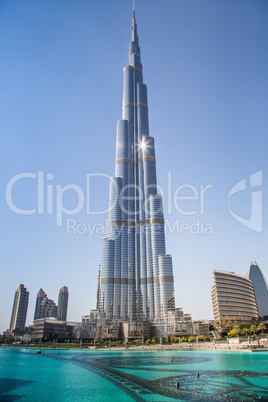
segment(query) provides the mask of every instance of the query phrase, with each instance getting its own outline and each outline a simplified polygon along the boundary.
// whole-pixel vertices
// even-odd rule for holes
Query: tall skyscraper
[[[58,302],[58,314],[57,316],[58,320],[65,321],[67,320],[67,316],[68,300],[69,293],[68,291],[68,287],[64,286],[60,289],[59,293]]]
[[[58,317],[57,316],[57,306],[55,302],[47,297],[44,297],[41,303],[39,316],[38,318]]]
[[[34,316],[34,320],[38,319],[43,317],[40,317],[41,313],[41,304],[43,300],[43,299],[47,297],[47,295],[42,288],[41,288],[38,293],[36,299],[35,311]]]
[[[21,330],[25,330],[25,325],[27,313],[29,297],[29,293],[25,287],[24,288],[24,284],[19,284],[17,287],[15,294],[12,313],[11,318],[10,326],[9,330],[11,331],[17,328]]]
[[[268,316],[268,288],[266,280],[263,273],[260,268],[256,262],[252,262],[246,274],[246,277],[252,281],[254,288],[258,311],[260,317]]]
[[[123,70],[123,101],[122,118],[117,124],[115,175],[110,181],[108,237],[102,240],[100,278],[99,282],[98,301],[99,310],[105,312],[107,318],[135,321],[140,320],[158,321],[167,316],[169,310],[174,310],[175,306],[174,293],[174,281],[171,255],[166,255],[162,198],[157,194],[155,149],[154,138],[149,135],[147,89],[143,81],[143,75],[135,14],[135,10],[133,6],[133,14],[127,66]]]
[[[53,300],[48,298],[46,293],[44,292],[42,288],[41,288],[37,294],[35,311],[34,318],[34,320],[44,318],[53,317],[57,317],[57,313],[58,311],[57,306]]]

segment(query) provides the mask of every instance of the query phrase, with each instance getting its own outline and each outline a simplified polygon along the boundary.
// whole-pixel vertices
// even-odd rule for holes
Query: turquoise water
[[[268,400],[268,353],[203,351],[182,352],[178,351],[160,352],[137,352],[66,351],[42,351],[41,355],[36,354],[36,350],[2,348],[0,352],[0,401],[115,401],[167,401],[189,400],[193,401],[204,400],[216,401],[221,400],[240,401]],[[179,383],[178,389],[175,383]]]

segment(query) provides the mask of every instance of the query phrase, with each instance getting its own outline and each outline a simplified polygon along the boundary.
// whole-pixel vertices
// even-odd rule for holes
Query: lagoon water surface
[[[1,348],[0,353],[0,401],[95,401],[99,402],[110,401],[182,401],[186,400],[197,401],[239,400],[243,401],[268,400],[268,352],[247,352],[193,351],[189,352],[179,351],[134,352],[128,351],[123,352],[111,351],[69,351],[45,350],[40,354],[36,354],[36,350]]]

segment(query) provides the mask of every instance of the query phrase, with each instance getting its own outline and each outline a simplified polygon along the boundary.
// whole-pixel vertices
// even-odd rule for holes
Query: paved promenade
[[[268,351],[268,339],[261,339],[258,343],[258,341],[247,342],[249,341],[234,342],[236,343],[224,341],[207,342],[191,343],[186,342],[173,344],[169,345],[148,345],[134,346],[106,347],[105,350],[116,350],[121,351],[125,350],[136,351],[154,351],[158,350],[167,351],[180,351],[203,350],[207,350],[240,351]],[[93,347],[89,347],[90,350],[100,350],[104,348]]]
[[[206,351],[210,350],[225,351],[250,351],[254,352],[261,351],[268,351],[268,338],[262,338],[258,340],[251,341],[234,338],[227,341],[201,342],[192,343],[186,342],[171,344],[142,345],[136,346],[129,345],[111,346],[89,346],[85,345],[80,346],[58,344],[56,343],[54,347],[48,346],[44,343],[37,345],[23,345],[21,344],[1,345],[2,348],[17,348],[40,349],[63,350],[80,350],[117,351],[141,351],[145,352],[164,351]]]

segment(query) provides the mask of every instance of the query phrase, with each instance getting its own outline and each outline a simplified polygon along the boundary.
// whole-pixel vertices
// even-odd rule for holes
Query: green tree
[[[231,322],[230,320],[226,322],[226,325],[229,330],[229,332],[230,332],[233,326],[232,320]]]
[[[232,332],[237,336],[240,334],[241,328],[237,321],[233,324],[233,327]]]
[[[243,327],[245,328],[242,328],[240,332],[241,332],[242,335],[247,336],[248,335],[250,331],[249,332],[249,328]]]
[[[252,319],[251,322],[252,320],[252,325],[256,325],[257,326],[260,322],[260,318],[259,317],[257,318],[252,318]]]
[[[196,342],[196,337],[192,335],[188,337],[188,342]]]
[[[207,341],[208,338],[206,336],[202,335],[198,335],[197,339],[198,337],[198,341],[204,342]]]
[[[252,325],[251,325],[249,329],[252,334],[253,332],[254,336],[255,336],[257,328],[258,327],[254,324]]]
[[[264,330],[265,330],[268,328],[264,325],[266,324],[260,323],[259,323],[256,329],[258,330],[256,331],[261,331],[262,333],[263,336],[264,334]]]
[[[221,325],[220,321],[215,321],[214,326],[215,330],[216,329],[219,333],[221,329]]]

